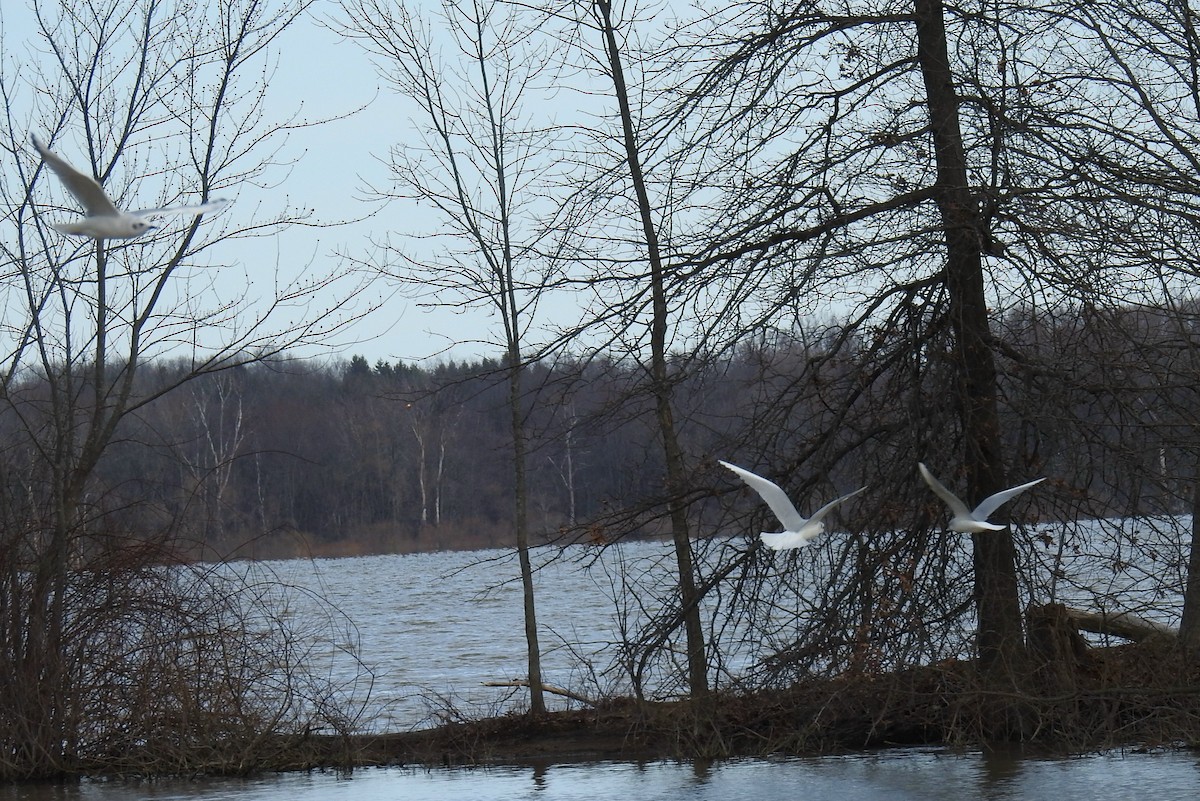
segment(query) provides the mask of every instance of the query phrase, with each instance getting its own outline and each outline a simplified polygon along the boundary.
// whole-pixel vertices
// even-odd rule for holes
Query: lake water
[[[527,675],[521,595],[516,559],[511,549],[252,563],[236,566],[252,581],[273,581],[302,591],[291,595],[293,620],[325,643],[326,669],[350,699],[371,695],[362,717],[376,730],[395,731],[524,708],[527,690],[484,688],[482,682],[513,679]],[[635,637],[637,628],[674,587],[674,557],[667,543],[627,542],[601,549],[590,546],[534,549],[536,597],[544,681],[592,698],[631,693],[628,676],[615,664],[620,642]],[[1119,570],[1101,555],[1114,547],[1101,541],[1151,537],[1145,522],[1098,523],[1084,538],[1095,546],[1060,558],[1039,572],[1057,576],[1055,586],[1037,590],[1040,601],[1055,600],[1086,609],[1127,611],[1177,626],[1184,574],[1125,550]],[[721,628],[724,668],[731,673],[765,656],[771,648],[746,637],[736,625]],[[794,621],[796,612],[815,603],[784,588],[757,620],[762,626],[769,616]],[[1174,549],[1169,564],[1186,564],[1185,544],[1165,533],[1159,551]],[[573,702],[547,695],[548,704],[561,707]],[[348,655],[356,649],[362,664]]]
[[[252,580],[273,580],[304,591],[294,596],[293,618],[313,626],[316,637],[326,637],[329,675],[359,696],[370,686],[370,700],[363,717],[377,730],[395,731],[436,724],[448,719],[473,718],[523,708],[528,690],[484,687],[483,682],[509,680],[527,675],[521,590],[514,553],[499,550],[270,562],[240,566]],[[637,543],[603,551],[585,548],[541,549],[535,554],[537,603],[544,681],[593,697],[627,690],[621,676],[606,672],[621,636],[612,583],[638,581],[644,597],[671,586],[671,551],[663,544]],[[549,695],[547,703],[561,707],[571,702]],[[630,616],[637,622],[645,614],[639,611]],[[348,656],[355,649],[362,664]]]
[[[783,798],[900,801],[907,799],[1097,799],[1111,801],[1200,798],[1200,754],[1183,752],[1107,754],[1068,759],[1042,759],[930,749],[907,749],[857,755],[802,759],[741,759],[709,764],[677,762],[633,763],[601,762],[523,767],[424,770],[395,768],[358,770],[350,777],[320,772],[273,775],[244,780],[158,781],[145,783],[87,782],[74,786],[0,786],[0,801],[176,799],[294,801],[313,799],[570,799],[770,801]],[[526,690],[483,687],[481,683],[526,675],[520,589],[515,559],[506,551],[378,556],[231,565],[253,583],[290,588],[286,615],[300,632],[318,638],[321,670],[342,689],[348,706],[358,698],[362,728],[395,731],[525,707]],[[672,586],[673,556],[665,543],[629,543],[603,550],[582,546],[537,551],[537,596],[545,681],[591,696],[624,691],[622,672],[610,670],[623,616],[635,623],[654,607],[654,597]],[[1126,604],[1126,593],[1145,590],[1137,581],[1127,588],[1114,583],[1109,571],[1095,593],[1112,603]],[[634,587],[647,608],[618,608],[622,588]],[[803,600],[777,599],[783,615]],[[574,703],[548,695],[553,704]]]

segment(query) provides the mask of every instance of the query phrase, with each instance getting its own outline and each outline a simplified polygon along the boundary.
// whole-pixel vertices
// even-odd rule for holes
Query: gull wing
[[[986,521],[997,508],[1017,495],[1045,480],[1044,477],[1030,482],[1013,487],[994,494],[982,501],[973,512],[973,516],[982,521]]]
[[[162,217],[188,215],[197,216],[218,211],[230,202],[226,199],[215,199],[206,203],[197,205],[156,208],[135,211],[131,213],[139,217]]]
[[[119,216],[120,212],[105,193],[99,183],[92,177],[76,170],[65,161],[45,147],[36,135],[31,135],[31,140],[47,165],[56,174],[67,189],[79,201],[88,216]]]
[[[784,526],[787,531],[799,531],[808,521],[802,517],[785,493],[778,485],[771,481],[742,468],[721,460],[719,463],[739,476],[749,486],[756,491]]]
[[[929,487],[949,506],[953,517],[970,518],[972,514],[961,500],[950,491],[936,478],[931,474],[923,463],[919,462],[918,466],[920,474]]]
[[[845,501],[859,494],[868,488],[864,486],[852,492],[842,496],[824,505],[813,514],[809,521],[811,523],[815,523],[820,522],[827,513],[835,507]]]

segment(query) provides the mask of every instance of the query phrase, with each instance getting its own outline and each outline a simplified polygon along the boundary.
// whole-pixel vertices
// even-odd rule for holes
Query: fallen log
[[[1178,639],[1178,630],[1158,622],[1145,619],[1128,612],[1108,613],[1095,613],[1063,606],[1066,618],[1079,630],[1112,636],[1137,642],[1157,639],[1161,641],[1174,641]]]
[[[1030,605],[1026,612],[1027,638],[1034,673],[1050,691],[1070,692],[1091,678],[1101,666],[1094,654],[1101,652],[1092,648],[1080,632],[1107,635],[1143,644],[1172,644],[1178,639],[1178,633],[1169,626],[1141,618],[1128,612],[1098,613],[1071,608],[1061,604]]]
[[[589,706],[597,706],[594,701],[584,696],[567,689],[544,683],[541,686],[543,691],[569,698]],[[525,679],[512,679],[510,680],[481,682],[482,686],[493,687],[529,687],[529,681]]]

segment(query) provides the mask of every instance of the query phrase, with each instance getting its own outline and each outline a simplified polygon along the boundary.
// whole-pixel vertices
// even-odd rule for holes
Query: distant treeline
[[[504,364],[490,360],[423,367],[355,357],[332,365],[283,359],[208,375],[145,405],[102,464],[88,501],[115,535],[154,536],[169,528],[187,555],[344,553],[510,545],[513,483]],[[907,341],[902,319],[866,332],[830,325],[678,363],[675,377],[680,429],[696,481],[688,500],[701,536],[729,526],[733,508],[763,517],[763,512],[714,461],[721,457],[776,477],[801,499],[870,483],[863,526],[908,526],[912,514],[937,517],[938,508],[915,479],[915,461],[923,458],[954,484],[959,458],[945,430],[952,402],[941,377],[955,352],[949,337]],[[1024,502],[1025,513],[1045,519],[1190,510],[1200,440],[1198,330],[1193,314],[1177,310],[1081,307],[1053,317],[1028,312],[1008,316],[994,333],[1001,360],[1006,469],[1014,481],[1045,475],[1052,479]],[[528,365],[526,411],[533,440],[529,466],[531,519],[545,539],[599,540],[656,534],[661,514],[662,466],[643,369],[634,361],[561,359]],[[147,386],[188,365],[166,362],[148,371]],[[938,308],[910,311],[928,317],[919,328],[938,332]],[[19,492],[23,473],[10,463],[8,492]],[[739,521],[737,531],[774,520]]]

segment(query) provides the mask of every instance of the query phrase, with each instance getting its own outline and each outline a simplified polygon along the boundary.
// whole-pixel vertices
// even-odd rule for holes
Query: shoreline
[[[811,680],[790,688],[746,694],[715,693],[704,706],[692,701],[652,702],[627,698],[608,700],[593,708],[551,712],[541,716],[518,713],[406,732],[373,734],[317,735],[293,740],[282,749],[292,753],[288,770],[337,769],[382,766],[435,767],[542,764],[614,760],[722,759],[752,756],[819,756],[904,747],[1019,748],[1032,753],[1061,756],[1123,748],[1200,749],[1200,669],[1177,650],[1141,644],[1093,649],[1093,662],[1073,690],[1049,683],[1023,693],[980,686],[972,663],[960,662],[913,668],[890,674],[847,676]]]

